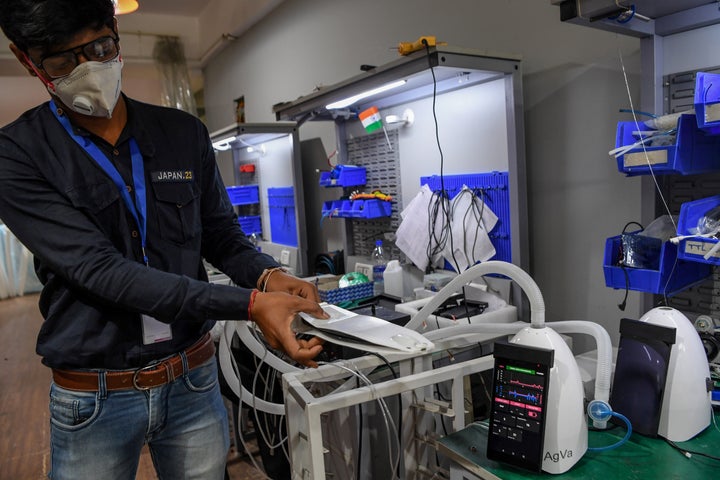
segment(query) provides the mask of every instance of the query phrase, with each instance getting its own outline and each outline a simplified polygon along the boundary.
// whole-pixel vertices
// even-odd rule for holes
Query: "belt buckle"
[[[145,387],[138,384],[138,379],[139,375],[144,371],[151,370],[157,368],[158,364],[152,364],[138,369],[134,371],[132,379],[132,383],[133,387],[137,390],[142,391],[150,390],[154,386],[149,386]]]

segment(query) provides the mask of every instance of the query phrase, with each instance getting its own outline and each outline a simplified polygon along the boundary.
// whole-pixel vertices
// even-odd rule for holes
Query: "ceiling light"
[[[214,142],[213,141],[212,145],[215,150],[222,151],[230,150],[231,146],[230,144],[236,140],[236,136],[230,136]]]
[[[345,108],[355,103],[360,100],[404,85],[408,81],[404,80],[398,80],[364,92],[346,98],[326,105],[326,109],[331,110]]]
[[[112,0],[115,7],[115,14],[118,15],[124,14],[131,13],[137,10],[139,6],[137,0]]]

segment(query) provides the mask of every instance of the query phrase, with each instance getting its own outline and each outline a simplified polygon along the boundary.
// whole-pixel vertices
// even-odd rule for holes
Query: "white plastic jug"
[[[398,260],[390,260],[387,264],[383,275],[384,285],[384,292],[389,295],[402,299],[404,294],[403,287],[403,270]]]

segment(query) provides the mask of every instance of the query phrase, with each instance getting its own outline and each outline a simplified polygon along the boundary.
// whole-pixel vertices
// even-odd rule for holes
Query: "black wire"
[[[442,196],[447,195],[444,182],[444,154],[441,145],[439,135],[439,125],[436,111],[437,89],[437,81],[433,65],[431,59],[429,43],[424,39],[421,41],[426,48],[429,69],[431,73],[433,81],[432,110],[434,122],[436,142],[440,156],[440,180],[441,192]],[[454,253],[452,230],[449,226],[450,218],[450,213],[448,210],[447,205],[443,202],[442,204],[444,213],[448,223],[448,229],[450,244],[451,257],[455,264],[456,271],[461,274],[460,269]]]
[[[446,195],[442,190],[441,192],[433,192],[433,196],[428,204],[428,235],[430,240],[428,244],[426,252],[428,257],[428,265],[431,266],[435,256],[443,251],[447,242],[447,235],[450,230],[449,218],[445,214],[442,220],[439,236],[436,232],[436,226],[440,212],[446,212],[444,207]]]
[[[397,432],[398,436],[398,447],[402,444],[401,434],[402,436],[402,402],[401,395],[399,394],[397,395],[398,405],[398,428]],[[397,373],[393,367],[384,356],[376,352],[365,352],[375,356],[384,362],[387,367],[389,368],[394,379],[397,379],[398,377]],[[400,478],[400,465],[398,465],[396,473],[398,478]],[[399,454],[402,452],[398,452]],[[360,478],[359,476],[356,478]]]
[[[357,471],[356,478],[358,479],[362,478],[360,474],[361,472],[362,451],[363,427],[362,404],[358,404],[359,430],[358,448],[357,467]],[[356,377],[356,389],[360,386],[358,377]]]
[[[687,454],[702,456],[711,459],[720,461],[720,457],[711,455],[706,453],[689,450],[682,448],[670,440],[666,439],[664,440],[672,447],[676,449],[684,455]]]
[[[460,199],[465,195],[471,195],[471,200],[463,216],[463,238],[462,240],[463,250],[468,260],[468,268],[478,262],[474,256],[475,248],[476,248],[480,230],[483,229],[482,217],[484,213],[485,203],[482,198],[478,197],[474,190],[464,189],[453,199],[452,206],[452,211],[454,212]],[[466,231],[467,217],[472,212],[475,219],[475,231],[473,241],[472,249],[468,250]],[[484,194],[484,189],[478,189],[482,196]],[[478,207],[477,202],[480,202],[480,207]],[[456,263],[458,262],[454,259]]]

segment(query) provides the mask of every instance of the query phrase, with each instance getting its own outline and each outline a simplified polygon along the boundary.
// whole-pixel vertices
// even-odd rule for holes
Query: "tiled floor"
[[[49,455],[49,421],[47,411],[48,388],[50,381],[50,370],[41,364],[40,359],[35,352],[35,341],[42,319],[37,307],[38,295],[27,296],[0,301],[0,429],[3,433],[0,437],[0,480],[38,480],[47,479]],[[228,458],[228,472],[231,480],[253,480],[267,478],[253,466],[246,455],[239,455],[233,446]],[[157,480],[148,451],[143,450],[136,480]],[[261,463],[257,455],[256,462]]]

